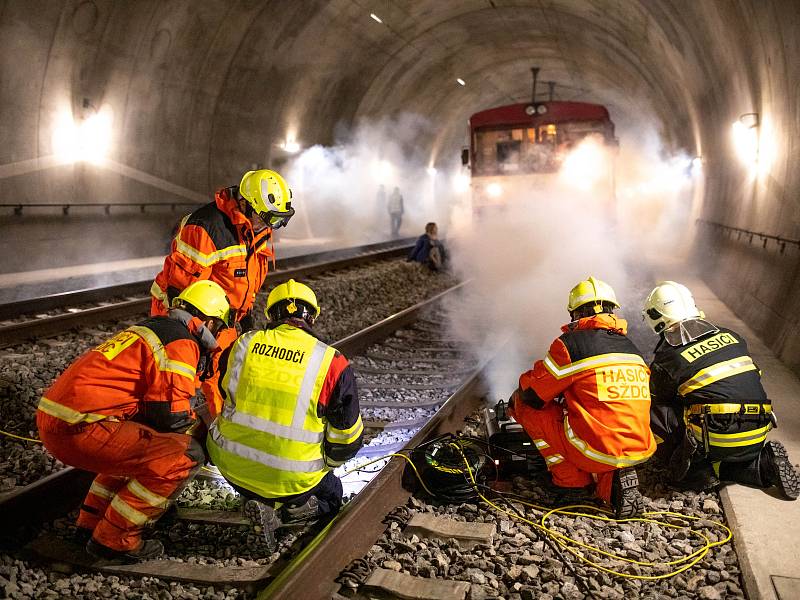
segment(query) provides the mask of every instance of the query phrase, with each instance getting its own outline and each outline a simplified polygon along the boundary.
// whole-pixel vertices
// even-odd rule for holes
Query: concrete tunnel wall
[[[414,140],[435,165],[453,162],[463,142],[465,118],[475,110],[529,98],[528,68],[540,65],[543,80],[556,80],[561,98],[604,102],[621,129],[655,121],[667,146],[703,157],[707,193],[698,215],[709,221],[800,240],[797,200],[800,196],[796,138],[800,132],[800,8],[795,0],[550,0],[397,1],[392,2],[215,0],[8,0],[0,3],[0,203],[137,202],[198,202],[218,187],[236,182],[242,171],[256,165],[280,166],[288,157],[277,145],[291,132],[304,146],[335,143],[338,133],[360,122],[414,112],[430,122]],[[703,257],[702,271],[717,294],[748,322],[788,363],[800,368],[798,335],[798,248],[733,238],[700,226],[696,257]],[[0,218],[4,273],[116,257],[109,247],[133,221],[129,211],[114,209],[105,221],[96,214],[62,220],[36,217],[32,208],[21,218],[2,208]],[[61,113],[79,120],[108,105],[113,111],[113,137],[106,165],[64,164],[54,157],[53,130]],[[759,114],[762,156],[755,178],[734,156],[730,142],[731,123],[750,111]],[[167,210],[134,220],[142,227],[129,250],[141,256],[160,247],[177,215]],[[380,14],[383,25],[370,20],[369,12]],[[456,76],[469,82],[464,88],[454,84]]]

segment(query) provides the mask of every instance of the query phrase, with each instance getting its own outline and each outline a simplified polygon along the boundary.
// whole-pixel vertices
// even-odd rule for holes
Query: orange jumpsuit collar
[[[587,329],[605,329],[614,331],[622,335],[626,335],[627,329],[627,321],[612,314],[606,313],[602,313],[594,316],[586,317],[569,323],[561,327],[562,332],[567,333],[571,331]]]

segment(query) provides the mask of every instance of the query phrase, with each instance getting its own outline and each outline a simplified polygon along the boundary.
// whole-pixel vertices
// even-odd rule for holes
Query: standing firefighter
[[[153,317],[127,329],[83,355],[66,370],[45,393],[38,406],[37,423],[41,439],[51,454],[66,464],[98,474],[82,504],[77,526],[93,533],[86,547],[91,554],[104,558],[131,561],[153,558],[163,552],[161,541],[141,539],[142,528],[158,519],[204,462],[203,448],[192,436],[199,424],[189,402],[209,354],[217,348],[215,335],[229,320],[229,306],[224,292],[216,283],[204,281],[191,284],[173,300],[173,307],[166,316]]]
[[[274,532],[281,522],[312,520],[334,515],[341,506],[343,487],[331,470],[356,454],[361,445],[363,426],[360,414],[354,373],[346,358],[335,349],[318,340],[310,329],[320,312],[315,293],[304,284],[290,280],[273,289],[268,298],[266,311],[269,321],[267,328],[246,333],[222,356],[220,385],[225,399],[221,414],[211,427],[208,438],[209,455],[224,477],[248,499],[244,506],[245,513],[262,530],[267,545],[275,547]]]
[[[291,201],[292,193],[284,179],[273,170],[258,170],[245,173],[239,185],[218,190],[214,201],[198,209],[183,219],[161,272],[157,276],[151,288],[151,315],[165,315],[172,299],[191,283],[198,280],[210,280],[220,285],[228,296],[231,306],[231,317],[240,330],[246,331],[254,327],[251,309],[267,275],[269,259],[275,257],[270,243],[273,230],[285,226],[294,214]],[[205,387],[206,395],[213,397],[209,408],[213,416],[219,409],[220,400],[215,397],[211,388]],[[236,337],[236,330],[230,329],[219,341],[223,348],[229,346]]]
[[[652,365],[651,391],[653,398],[651,425],[659,441],[658,456],[669,463],[672,481],[686,487],[708,488],[718,483],[717,478],[764,488],[776,486],[787,499],[796,499],[800,493],[800,481],[783,445],[776,441],[766,442],[767,433],[776,423],[772,405],[761,384],[760,371],[749,355],[745,338],[732,330],[720,328],[705,320],[690,291],[682,285],[669,280],[659,284],[646,299],[643,314],[650,326],[660,336]]]
[[[563,334],[553,342],[544,360],[536,361],[533,369],[521,375],[518,388],[511,400],[511,413],[527,432],[544,458],[555,487],[583,492],[596,481],[595,495],[613,508],[615,516],[625,518],[634,516],[642,509],[643,501],[638,489],[638,477],[633,466],[646,460],[655,452],[656,445],[649,427],[649,372],[640,352],[626,336],[627,322],[612,313],[619,307],[613,289],[602,281],[590,277],[574,286],[569,295],[568,310],[573,321],[562,328]],[[563,396],[563,402],[554,401]]]

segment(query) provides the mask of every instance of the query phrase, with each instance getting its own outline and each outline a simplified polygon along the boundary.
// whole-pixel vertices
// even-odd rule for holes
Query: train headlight
[[[503,191],[501,186],[497,183],[490,183],[485,188],[486,192],[489,196],[493,198],[497,198],[501,196]]]
[[[560,173],[561,178],[568,183],[584,190],[590,190],[607,175],[610,167],[603,148],[600,143],[592,139],[587,139],[566,156],[562,165]]]

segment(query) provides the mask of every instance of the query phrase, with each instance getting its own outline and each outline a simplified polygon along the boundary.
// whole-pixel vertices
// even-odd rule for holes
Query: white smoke
[[[460,276],[473,282],[458,300],[448,308],[454,335],[468,344],[484,360],[500,352],[489,368],[489,386],[495,400],[507,398],[517,386],[519,374],[531,368],[534,360],[543,358],[551,342],[560,335],[560,327],[569,321],[567,303],[569,290],[579,281],[591,275],[612,285],[622,308],[617,314],[630,321],[639,320],[642,302],[650,287],[635,275],[647,270],[649,257],[690,243],[691,186],[690,161],[685,155],[666,156],[655,135],[623,135],[616,163],[616,211],[610,210],[606,200],[582,189],[575,175],[560,179],[558,184],[545,190],[513,185],[513,175],[502,182],[505,208],[487,211],[467,225],[461,208],[451,240],[452,267]]]
[[[387,201],[394,188],[398,187],[404,199],[404,214],[400,232],[401,238],[423,234],[425,223],[446,218],[450,209],[435,198],[435,174],[430,168],[429,157],[424,154],[417,140],[431,138],[430,124],[421,117],[414,115],[403,115],[397,118],[371,122],[364,122],[345,135],[332,147],[314,146],[304,151],[289,163],[285,174],[295,194],[298,213],[291,226],[280,233],[285,239],[295,237],[325,239],[331,243],[357,244],[388,239],[390,228]],[[378,187],[383,184],[386,199],[378,200]]]

